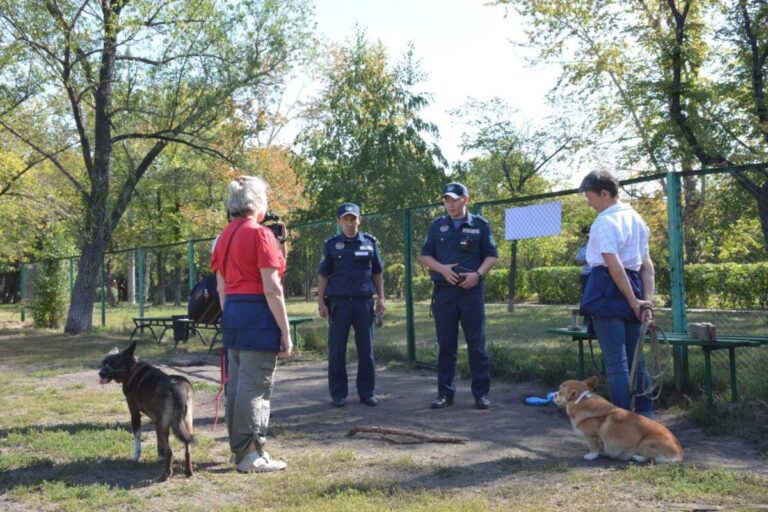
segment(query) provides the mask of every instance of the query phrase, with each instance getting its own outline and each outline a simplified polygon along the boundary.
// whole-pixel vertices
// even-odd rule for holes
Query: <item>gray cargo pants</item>
[[[228,381],[226,385],[226,420],[231,451],[235,454],[236,464],[247,454],[248,447],[253,440],[259,451],[263,452],[270,413],[270,399],[274,383],[273,377],[277,361],[277,352],[269,352],[232,349],[228,349]]]

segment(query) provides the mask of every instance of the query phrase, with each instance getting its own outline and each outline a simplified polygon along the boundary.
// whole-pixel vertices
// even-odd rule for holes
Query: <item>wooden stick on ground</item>
[[[385,436],[390,435],[402,436],[415,438],[415,440],[400,442],[402,444],[421,442],[446,443],[461,444],[469,442],[469,439],[465,437],[454,436],[432,435],[406,430],[375,426],[360,426],[351,428],[346,437],[351,437],[358,433],[362,432],[380,434]],[[398,443],[398,441],[387,438],[393,442]]]

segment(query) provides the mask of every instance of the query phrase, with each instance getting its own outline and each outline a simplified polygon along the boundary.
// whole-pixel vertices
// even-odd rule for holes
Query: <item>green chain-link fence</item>
[[[762,189],[768,198],[768,177],[764,165],[694,172],[657,175],[624,181],[621,196],[642,215],[652,230],[651,251],[656,268],[656,313],[659,325],[668,332],[686,331],[686,322],[709,321],[717,325],[718,334],[768,336],[768,256],[761,212],[768,226],[768,200],[759,200]],[[595,219],[583,196],[573,189],[542,195],[470,204],[471,210],[490,220],[499,249],[499,262],[486,278],[486,334],[494,373],[519,380],[536,378],[552,384],[577,375],[577,350],[568,339],[547,334],[547,328],[569,326],[572,309],[578,304],[580,291],[575,253],[584,240],[581,230]],[[431,285],[427,270],[417,261],[430,221],[445,212],[439,204],[384,213],[364,214],[361,229],[376,236],[385,266],[385,288],[388,304],[383,326],[375,330],[377,355],[427,365],[434,364],[437,348],[434,324],[430,314]],[[103,282],[94,322],[123,330],[132,327],[131,316],[185,312],[188,289],[209,272],[211,239],[162,246],[137,248],[108,254],[104,261]],[[290,226],[288,269],[284,277],[289,315],[316,316],[317,269],[325,239],[337,233],[335,220]],[[505,240],[505,209],[543,204],[559,201],[562,213],[560,235],[514,241]],[[768,398],[768,346],[738,351],[738,385],[741,396]],[[704,380],[702,350],[679,351],[678,384],[701,388]],[[327,324],[320,317],[298,328],[304,346],[325,347]],[[728,392],[728,351],[713,352],[715,391]],[[27,301],[34,296],[34,262],[22,268],[22,295]],[[599,350],[595,345],[593,361],[591,372],[600,372]],[[68,265],[72,284],[77,261],[72,257]],[[510,275],[514,275],[514,296],[511,300]],[[535,217],[525,220],[533,226],[541,220]]]

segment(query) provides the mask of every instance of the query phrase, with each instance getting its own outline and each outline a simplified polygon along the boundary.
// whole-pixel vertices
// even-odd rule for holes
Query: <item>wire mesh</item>
[[[714,322],[719,335],[768,336],[768,177],[757,167],[680,174],[684,304],[677,303],[671,288],[670,241],[677,232],[670,232],[666,175],[635,179],[623,186],[621,197],[640,213],[651,229],[651,255],[656,268],[656,319],[662,328],[672,333],[675,311],[683,311],[688,322]],[[499,261],[486,277],[486,335],[493,373],[517,380],[538,379],[551,384],[577,375],[577,352],[571,340],[547,334],[547,329],[571,325],[572,311],[580,301],[579,268],[574,256],[585,239],[581,228],[590,225],[595,215],[581,194],[567,191],[544,195],[473,204],[473,211],[489,219],[499,250]],[[440,204],[363,216],[362,230],[376,236],[384,265],[384,278],[388,307],[382,327],[375,330],[376,354],[401,360],[409,356],[408,302],[412,305],[415,362],[428,365],[435,363],[437,348],[434,322],[430,314],[431,282],[426,268],[417,260],[430,222],[445,212]],[[168,315],[186,311],[188,290],[210,272],[211,238],[155,247],[135,248],[105,255],[103,269],[103,291],[97,290],[94,320],[124,331],[132,327],[132,316]],[[300,336],[307,347],[324,349],[327,323],[316,315],[317,271],[325,239],[338,233],[335,219],[324,222],[290,226],[288,263],[284,281],[289,315],[313,316],[317,319],[298,328]],[[560,231],[554,235],[510,241],[505,238],[505,209],[543,205],[558,201],[561,206]],[[764,376],[768,361],[768,344],[737,352],[738,390],[742,397],[768,398],[768,381]],[[728,398],[728,352],[715,350],[712,355],[714,385],[718,399]],[[36,298],[35,277],[40,272],[40,262],[25,263],[19,288],[26,304]],[[702,350],[690,349],[687,354],[690,388],[704,387],[704,366]],[[70,291],[77,267],[77,257],[63,260]],[[521,222],[534,229],[541,219],[534,215]],[[460,354],[460,373],[468,373],[465,354]],[[598,347],[592,372],[600,372]],[[408,268],[411,273],[409,296]]]

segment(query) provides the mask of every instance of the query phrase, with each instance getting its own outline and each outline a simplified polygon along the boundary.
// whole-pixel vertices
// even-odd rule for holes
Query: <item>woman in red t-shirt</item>
[[[230,196],[226,206],[233,219],[219,236],[212,258],[212,270],[216,273],[218,290],[222,306],[221,324],[228,365],[226,419],[231,449],[238,472],[263,472],[284,469],[287,465],[283,461],[272,459],[264,449],[270,409],[270,400],[277,359],[290,357],[292,345],[281,280],[285,267],[284,238],[278,241],[270,229],[260,224],[267,210],[267,184],[258,177],[242,177],[229,183]]]

